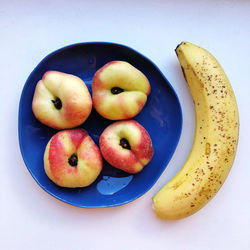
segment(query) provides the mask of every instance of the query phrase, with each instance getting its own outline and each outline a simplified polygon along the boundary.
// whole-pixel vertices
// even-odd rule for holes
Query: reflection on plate
[[[49,55],[39,63],[39,65],[33,70],[24,86],[19,105],[19,142],[22,155],[25,163],[32,176],[43,189],[55,197],[67,203],[81,207],[105,207],[122,205],[138,198],[151,188],[165,169],[174,152],[180,137],[182,125],[182,117],[181,108],[177,97],[172,87],[156,66],[148,59],[141,54],[128,47],[118,44],[99,42],[92,43],[84,43],[72,45],[58,50]],[[151,162],[139,173],[135,175],[128,174],[120,170],[114,168],[104,161],[104,166],[100,175],[94,183],[88,187],[71,189],[57,186],[46,176],[43,166],[43,156],[46,145],[51,137],[56,131],[40,123],[34,116],[32,112],[31,105],[36,84],[47,70],[55,70],[76,75],[85,81],[91,93],[91,84],[94,73],[101,67],[108,62],[113,60],[120,60],[127,61],[140,70],[146,75],[150,82],[151,86],[151,92],[146,104],[140,113],[134,118],[146,128],[151,137],[155,152]],[[91,114],[87,121],[79,127],[86,129],[97,145],[101,132],[113,122],[103,118],[93,109]]]

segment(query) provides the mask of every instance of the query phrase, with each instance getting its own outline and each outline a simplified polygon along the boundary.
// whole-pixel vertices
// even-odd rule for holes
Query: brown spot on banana
[[[210,143],[206,143],[206,147],[205,152],[206,155],[210,155],[211,150],[210,147]]]

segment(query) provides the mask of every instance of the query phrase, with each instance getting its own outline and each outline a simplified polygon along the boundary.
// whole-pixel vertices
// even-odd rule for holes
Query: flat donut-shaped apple
[[[78,77],[73,75],[60,72],[56,71],[48,71],[43,75],[42,79],[38,82],[36,86],[32,104],[32,109],[35,116],[40,122],[46,125],[55,129],[64,129],[73,128],[80,125],[87,119],[91,112],[92,106],[92,102],[90,94],[87,87],[83,81]]]
[[[128,120],[126,121],[119,121],[112,124],[105,129],[101,135],[99,141],[101,152],[103,156],[108,163],[114,167],[122,170],[128,173],[134,174],[141,171],[151,160],[154,152],[151,139],[148,133],[144,127],[137,122],[133,120]]]
[[[77,187],[84,187],[89,185],[94,182],[100,173],[103,165],[102,158],[100,151],[92,139],[85,130],[81,129],[73,129],[69,130],[64,130],[57,133],[51,138],[46,147],[44,155],[44,168],[47,175],[54,183],[62,187],[76,188]]]
[[[107,119],[112,120],[118,120],[129,119],[137,115],[142,109],[147,101],[147,97],[150,93],[151,89],[150,84],[147,78],[143,73],[127,62],[123,61],[113,61],[106,64],[95,73],[92,83],[93,104],[97,112],[102,116]]]

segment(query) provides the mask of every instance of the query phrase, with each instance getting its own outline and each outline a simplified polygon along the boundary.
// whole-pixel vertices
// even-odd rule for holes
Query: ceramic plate
[[[175,150],[181,133],[182,123],[182,116],[180,104],[173,88],[154,63],[144,56],[131,48],[118,44],[99,42],[92,43],[84,43],[67,46],[52,53],[42,60],[29,76],[24,86],[19,105],[19,142],[22,155],[25,163],[29,171],[38,184],[46,191],[57,199],[75,206],[92,208],[95,207],[103,207],[116,206],[124,204],[134,200],[142,195],[152,187],[165,169]],[[46,176],[43,165],[43,156],[45,148],[49,140],[57,131],[50,128],[42,124],[34,117],[31,107],[34,92],[36,84],[42,77],[45,72],[49,70],[55,70],[76,75],[82,79],[87,85],[90,92],[93,75],[98,69],[108,62],[113,60],[122,60],[128,62],[143,72],[149,80],[151,85],[151,92],[146,104],[142,110],[134,119],[145,127],[151,137],[155,153],[151,161],[140,173],[133,175],[121,171],[114,168],[104,161],[104,166],[102,172],[94,183],[88,187],[71,189],[57,186]],[[97,145],[100,135],[105,128],[113,122],[103,118],[93,109],[91,114],[85,123],[79,126],[86,129]]]

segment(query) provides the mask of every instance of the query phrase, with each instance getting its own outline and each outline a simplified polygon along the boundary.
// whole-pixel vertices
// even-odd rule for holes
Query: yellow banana
[[[238,142],[239,126],[238,108],[234,94],[228,79],[222,68],[216,59],[206,50],[193,44],[186,42],[182,42],[176,49],[176,53],[192,96],[195,106],[195,117],[196,121],[195,134],[192,148],[186,161],[178,174],[169,181],[153,198],[155,212],[158,217],[164,219],[178,219],[186,217],[196,212],[204,206],[215,195],[222,185],[226,178],[230,170],[234,160]]]

